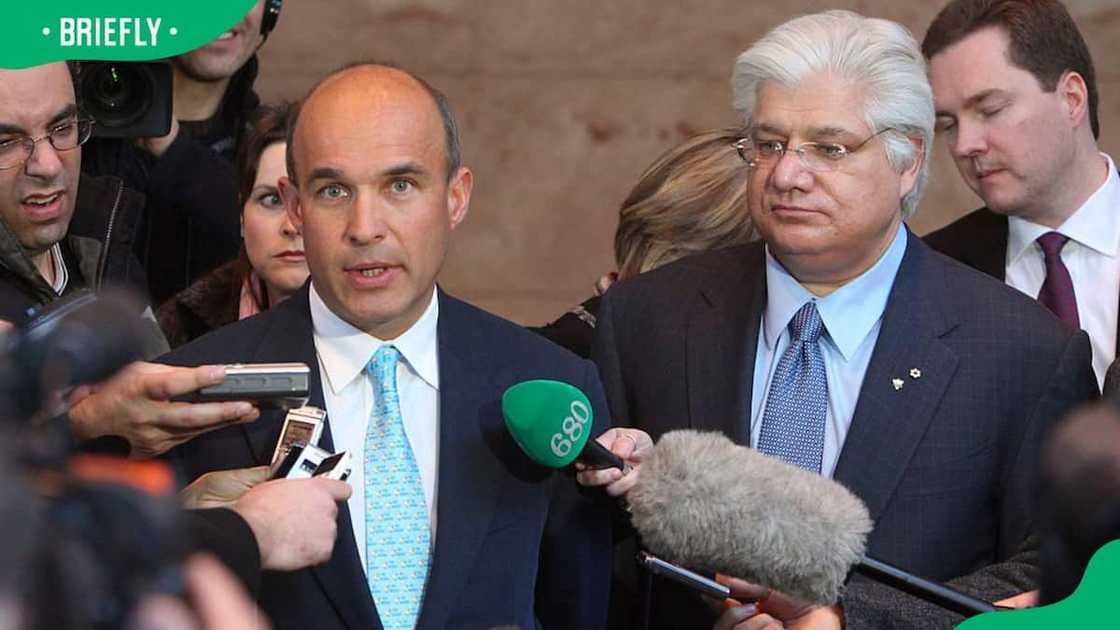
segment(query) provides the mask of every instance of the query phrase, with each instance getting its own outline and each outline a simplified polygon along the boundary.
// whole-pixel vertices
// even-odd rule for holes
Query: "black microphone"
[[[873,525],[865,505],[841,484],[732,442],[722,434],[685,430],[665,433],[642,465],[638,482],[628,494],[632,522],[644,546],[669,561],[692,569],[733,575],[817,605],[834,604],[851,572],[858,573],[967,617],[996,610],[994,605],[864,555],[866,538]]]

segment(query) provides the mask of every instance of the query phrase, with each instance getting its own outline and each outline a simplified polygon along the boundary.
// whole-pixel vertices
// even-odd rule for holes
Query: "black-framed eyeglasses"
[[[884,128],[853,147],[838,143],[820,142],[805,142],[793,148],[789,147],[786,142],[778,140],[754,140],[748,137],[740,139],[733,145],[743,161],[753,168],[760,167],[773,167],[788,150],[796,153],[802,164],[811,170],[819,172],[833,171],[846,157],[857,152],[875,138],[884,133],[896,130],[892,128]]]
[[[0,170],[22,167],[30,158],[39,142],[45,140],[57,151],[69,151],[83,144],[90,138],[94,121],[89,118],[78,118],[63,121],[52,126],[46,134],[37,138],[32,138],[25,135],[8,135],[0,136]]]

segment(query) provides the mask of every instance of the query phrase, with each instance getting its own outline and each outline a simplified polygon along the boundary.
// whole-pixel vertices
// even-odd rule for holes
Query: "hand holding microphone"
[[[626,495],[631,507],[631,521],[646,547],[671,562],[697,570],[716,571],[746,579],[810,604],[829,606],[834,604],[852,571],[968,617],[995,609],[993,605],[864,555],[866,538],[873,525],[862,501],[838,483],[734,443],[722,434],[683,430],[666,433],[645,460],[638,484]]]
[[[593,424],[593,409],[587,396],[575,386],[558,381],[541,379],[521,382],[507,389],[502,398],[502,411],[507,429],[524,453],[539,464],[551,468],[566,468],[578,459],[587,467],[600,468],[616,468],[623,472],[627,467],[626,462],[597,441],[589,439]]]
[[[839,618],[833,606],[852,571],[968,617],[996,609],[993,605],[863,555],[867,536],[873,525],[865,505],[842,485],[730,441],[722,434],[684,430],[667,433],[654,448],[649,448],[649,436],[635,429],[613,430],[588,443],[592,409],[586,397],[576,387],[555,381],[528,381],[511,387],[503,397],[502,407],[508,429],[524,452],[541,465],[562,469],[579,457],[592,466],[604,462],[623,471],[627,463],[604,445],[609,444],[640,466],[622,473],[582,470],[580,482],[586,485],[606,485],[628,500],[632,523],[646,547],[672,564],[693,569],[735,575],[774,590],[822,611],[805,618],[814,622]]]
[[[579,461],[575,463],[578,473],[576,478],[581,485],[589,487],[603,487],[607,494],[613,497],[622,498],[629,492],[638,481],[641,462],[653,448],[652,438],[646,432],[633,428],[611,428],[595,439],[600,445],[608,449],[624,461],[627,467],[622,470],[613,467],[602,469],[592,468]]]
[[[843,626],[843,616],[838,606],[821,607],[797,600],[777,591],[736,578],[718,575],[716,580],[729,588],[732,599],[713,603],[724,611],[711,630],[841,630]]]
[[[654,447],[651,437],[641,430],[628,428],[612,428],[593,440],[589,440],[593,422],[593,412],[590,402],[584,393],[570,384],[549,380],[530,380],[510,387],[503,395],[502,408],[507,427],[523,451],[539,464],[553,468],[562,468],[574,463],[579,484],[590,487],[604,486],[609,496],[622,497],[637,482],[639,461]]]

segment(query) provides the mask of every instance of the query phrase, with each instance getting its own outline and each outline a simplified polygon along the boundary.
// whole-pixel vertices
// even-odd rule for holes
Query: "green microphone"
[[[593,426],[593,411],[589,400],[583,392],[568,383],[541,379],[521,382],[507,389],[502,398],[502,410],[507,428],[520,447],[533,461],[550,468],[564,468],[577,459],[594,468],[615,468],[626,470],[622,459],[589,437]]]

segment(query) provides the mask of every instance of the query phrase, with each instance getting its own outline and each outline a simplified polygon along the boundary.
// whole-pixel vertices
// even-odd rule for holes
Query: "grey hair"
[[[748,121],[753,115],[760,86],[763,81],[774,81],[791,88],[812,74],[823,73],[860,84],[866,88],[865,120],[873,132],[894,128],[898,133],[886,132],[882,137],[890,165],[900,173],[910,167],[918,156],[911,139],[920,138],[923,142],[924,159],[913,188],[901,200],[902,220],[910,219],[917,208],[928,179],[933,141],[935,118],[932,92],[926,73],[926,64],[917,42],[906,28],[892,21],[865,17],[849,11],[832,10],[793,19],[775,28],[737,58],[733,71],[732,82],[735,109]]]

